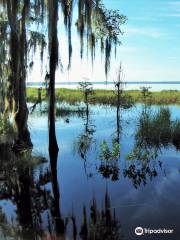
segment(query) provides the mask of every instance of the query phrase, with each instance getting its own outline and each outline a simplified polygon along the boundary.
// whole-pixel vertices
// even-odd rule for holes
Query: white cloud
[[[161,31],[159,29],[151,28],[135,27],[127,27],[125,31],[126,36],[127,34],[130,35],[141,35],[153,38],[159,38],[163,35]]]
[[[120,53],[134,53],[139,52],[140,48],[137,47],[125,46],[124,45],[120,47],[119,50]],[[142,51],[142,48],[141,49]]]
[[[180,17],[180,13],[163,13],[165,14],[161,14],[160,16],[165,17],[178,17],[179,18]]]

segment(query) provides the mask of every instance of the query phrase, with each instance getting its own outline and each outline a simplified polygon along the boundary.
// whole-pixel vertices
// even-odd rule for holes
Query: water
[[[140,81],[142,82],[125,82],[124,87],[125,90],[139,90],[143,87],[147,87],[150,88],[150,91],[154,91],[171,90],[180,90],[180,82],[175,82],[171,81],[167,82],[144,82]],[[114,85],[113,82],[109,82],[92,82],[94,90],[95,89],[103,89],[110,90],[114,89]],[[57,82],[56,85],[57,88],[63,88],[76,89],[78,86],[78,82]],[[39,87],[44,86],[44,83],[40,82],[27,82],[27,87]]]
[[[108,219],[116,231],[120,225],[119,231],[122,239],[128,239],[136,240],[137,236],[134,234],[134,230],[137,226],[157,229],[161,228],[174,229],[174,234],[170,235],[164,235],[142,236],[142,239],[149,239],[158,240],[162,239],[175,240],[180,236],[180,223],[179,219],[180,207],[179,201],[180,197],[179,186],[180,188],[180,158],[178,133],[174,136],[173,140],[166,134],[173,125],[180,114],[180,107],[171,105],[169,108],[172,122],[168,122],[168,110],[161,110],[161,115],[158,115],[160,106],[152,106],[151,109],[145,109],[140,103],[128,110],[122,110],[120,114],[120,128],[117,127],[116,108],[112,107],[98,106],[91,106],[88,120],[85,113],[80,116],[75,115],[58,117],[56,121],[56,130],[59,148],[59,152],[57,166],[57,180],[54,173],[54,180],[50,179],[39,187],[44,191],[50,191],[46,194],[51,207],[53,203],[52,199],[49,195],[53,196],[53,190],[58,202],[62,219],[68,219],[67,235],[67,239],[73,239],[72,228],[72,219],[76,218],[77,234],[77,239],[80,239],[81,226],[83,225],[83,207],[86,207],[87,222],[93,214],[92,202],[96,200],[96,208],[100,215],[103,209],[108,216],[104,221]],[[40,110],[39,105],[34,113],[29,117],[29,123],[32,139],[34,146],[33,151],[36,156],[42,156],[49,160],[48,147],[47,114]],[[0,200],[0,207],[6,216],[8,224],[0,224],[1,231],[6,233],[5,226],[19,226],[20,216],[25,209],[18,205],[16,199],[16,193],[11,193],[10,198]],[[45,173],[49,167],[49,162],[29,168],[34,172],[34,175],[30,174],[33,188],[30,193],[35,195],[39,202],[35,204],[35,199],[30,201],[35,206],[35,210],[40,212],[42,206],[40,194],[35,187],[41,173]],[[50,209],[46,208],[41,212],[41,219],[34,218],[38,213],[33,212],[34,216],[33,221],[37,222],[37,228],[35,232],[38,236],[42,235],[45,237],[39,239],[47,239],[49,228],[53,213]],[[120,131],[120,156],[114,160],[112,159],[107,161],[105,166],[101,157],[102,153],[102,144],[104,140],[112,153],[112,143],[113,139],[117,140],[118,130]],[[140,124],[140,118],[145,120],[151,116],[154,116],[154,122],[148,123],[148,127],[153,126],[157,137],[150,133],[147,143],[143,138],[146,132],[138,131]],[[91,231],[99,231],[106,225],[103,221],[101,216],[99,224],[93,225],[91,221]],[[21,234],[21,239],[35,239],[31,229],[31,233]],[[58,183],[59,196],[56,188],[52,189],[51,182]],[[113,219],[113,214],[115,210],[117,225]],[[57,212],[57,204],[53,204],[54,208]],[[133,148],[135,156],[133,160],[132,153]],[[43,229],[43,234],[40,230],[39,233],[37,229]],[[26,185],[23,177],[24,185],[24,189]],[[160,130],[161,136],[158,134]]]

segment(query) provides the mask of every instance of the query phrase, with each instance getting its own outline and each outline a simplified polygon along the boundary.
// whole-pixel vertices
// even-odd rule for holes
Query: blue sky
[[[122,63],[125,77],[125,81],[180,81],[180,1],[170,0],[101,0],[108,9],[118,9],[123,14],[127,16],[128,20],[126,24],[122,27],[123,35],[121,38],[122,44],[118,50],[117,59],[112,58],[111,71],[110,71],[108,80],[111,81],[115,78],[117,69],[121,61]],[[82,62],[79,56],[79,40],[75,31],[73,29],[73,50],[72,67],[70,71],[68,72],[64,70],[64,72],[57,71],[57,81],[82,81],[84,78],[88,78],[92,81],[105,81],[104,66],[100,53],[97,52],[96,59],[93,69],[92,70],[91,61],[84,58]],[[61,59],[64,66],[67,66],[67,38],[65,34],[61,34],[61,41],[60,45]],[[40,79],[40,74],[39,67],[36,67],[31,75],[30,80]]]
[[[118,9],[129,18],[126,24],[123,28],[124,34],[122,38],[122,45],[119,50],[119,57],[123,62],[126,79],[132,81],[180,81],[180,1],[162,0],[114,0],[110,1],[106,0],[104,2],[107,7],[112,7]]]

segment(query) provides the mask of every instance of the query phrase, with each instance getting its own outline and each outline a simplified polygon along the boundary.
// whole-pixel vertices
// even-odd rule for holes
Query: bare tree
[[[123,102],[122,104],[122,96],[124,83],[123,82],[124,78],[124,74],[121,62],[119,66],[119,67],[116,73],[116,79],[114,81],[115,92],[116,98],[116,105],[117,109],[116,112],[116,116],[117,132],[116,140],[119,144],[120,130],[120,110],[122,106]]]

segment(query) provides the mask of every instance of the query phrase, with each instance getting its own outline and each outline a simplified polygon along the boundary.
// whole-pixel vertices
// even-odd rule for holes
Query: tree
[[[76,2],[72,0],[67,1],[65,0],[60,1],[56,0],[51,1],[49,0],[32,1],[28,0],[8,0],[6,1],[0,1],[0,5],[7,21],[9,29],[5,35],[9,37],[9,42],[6,55],[9,59],[8,66],[9,72],[6,87],[6,98],[5,115],[8,116],[12,115],[14,120],[15,129],[17,133],[16,144],[32,145],[27,125],[28,111],[26,100],[26,85],[27,69],[34,65],[33,59],[30,59],[30,51],[36,52],[37,45],[40,49],[41,61],[43,61],[43,54],[46,49],[49,53],[49,90],[49,138],[50,144],[54,145],[58,150],[55,132],[55,113],[54,109],[55,101],[55,72],[59,62],[58,47],[60,43],[58,31],[58,12],[62,11],[64,18],[64,24],[67,30],[68,40],[69,61],[68,70],[71,65],[71,58],[73,46],[72,41],[71,31],[73,20],[72,16],[76,8],[73,7]],[[116,51],[116,47],[120,42],[119,37],[122,33],[120,27],[126,21],[126,17],[122,15],[116,10],[107,10],[100,0],[77,0],[78,10],[78,18],[76,22],[76,26],[80,37],[80,43],[81,47],[80,52],[82,58],[84,54],[85,39],[87,44],[87,48],[91,51],[92,64],[96,54],[96,49],[100,44],[100,51],[105,55],[105,72],[107,76],[109,70],[112,47],[114,45]],[[43,30],[46,26],[48,30],[48,36]],[[48,48],[46,48],[46,42],[48,42]]]
[[[30,135],[28,129],[27,122],[28,114],[28,110],[26,102],[26,93],[25,89],[26,85],[25,83],[26,79],[26,62],[27,58],[26,25],[26,20],[29,13],[30,1],[23,1],[23,5],[20,12],[21,17],[19,21],[18,1],[12,0],[7,0],[7,11],[8,21],[10,28],[10,45],[9,47],[10,61],[9,65],[10,67],[9,84],[11,86],[12,106],[9,105],[8,108],[11,108],[12,114],[14,115],[14,119],[15,127],[17,131],[17,140],[26,144],[31,145]]]
[[[58,1],[56,0],[51,0],[53,1],[48,1],[49,17],[49,26],[48,30],[49,30],[48,34],[49,38],[49,54],[50,58],[49,65],[50,74],[49,91],[49,150],[52,151],[57,151],[58,153],[58,146],[56,138],[55,127],[55,76],[56,68],[58,64],[58,39],[57,32],[58,12]]]
[[[117,143],[119,143],[120,131],[120,110],[123,106],[123,99],[122,95],[123,91],[123,83],[124,75],[122,67],[122,65],[121,63],[117,72],[117,77],[115,81],[114,82],[115,90],[116,100],[117,98],[116,107],[117,107],[116,114],[117,131],[117,135],[116,139]]]
[[[93,93],[93,88],[92,83],[91,83],[87,81],[83,81],[85,82],[80,82],[79,84],[79,88],[83,94],[84,96],[84,101],[86,105],[86,114],[87,120],[88,122],[89,112],[89,100],[90,94],[91,96],[94,92]]]

